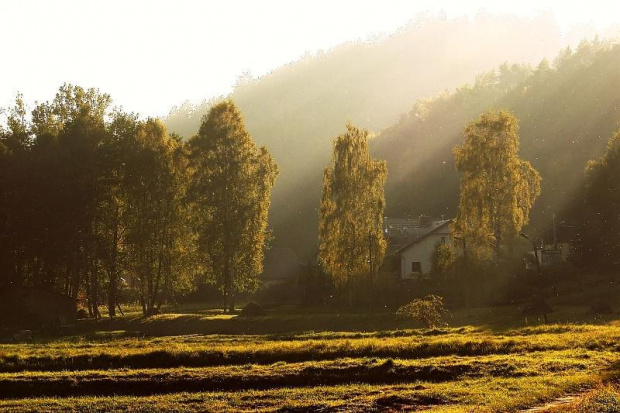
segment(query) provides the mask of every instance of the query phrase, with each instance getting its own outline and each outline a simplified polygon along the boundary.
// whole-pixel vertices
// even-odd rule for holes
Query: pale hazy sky
[[[448,18],[476,15],[480,11],[521,16],[532,16],[551,11],[561,28],[567,31],[572,25],[583,24],[602,30],[620,23],[620,0],[610,1],[479,0],[475,1],[315,0],[311,1],[275,0],[221,1],[155,0],[62,0],[56,1],[0,0],[0,37],[2,41],[0,72],[0,106],[7,106],[19,90],[28,102],[51,100],[60,84],[67,82],[98,89],[112,95],[115,104],[144,115],[164,115],[174,105],[186,100],[195,101],[229,93],[237,78],[244,71],[260,76],[309,52],[325,50],[350,40],[367,39],[369,35],[393,32],[424,11],[433,15],[443,11]]]

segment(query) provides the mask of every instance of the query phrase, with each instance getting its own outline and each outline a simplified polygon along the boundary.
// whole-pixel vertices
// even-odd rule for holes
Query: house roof
[[[452,223],[452,220],[446,220],[442,221],[438,221],[434,223],[429,227],[427,227],[427,231],[421,234],[411,241],[399,248],[396,252],[399,253],[420,242],[424,239],[433,234]]]

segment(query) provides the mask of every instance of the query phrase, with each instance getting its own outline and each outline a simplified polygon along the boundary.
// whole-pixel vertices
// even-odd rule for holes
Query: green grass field
[[[425,410],[445,412],[460,411],[515,411],[542,404],[565,394],[584,392],[585,396],[561,411],[587,411],[588,405],[619,394],[613,385],[620,360],[620,326],[612,320],[588,320],[581,309],[557,308],[553,325],[526,325],[515,307],[481,309],[453,315],[453,327],[430,330],[417,328],[412,322],[396,318],[393,314],[316,313],[281,310],[256,318],[224,316],[208,311],[185,310],[183,314],[164,314],[146,319],[130,314],[113,321],[82,322],[62,337],[35,337],[33,342],[0,344],[0,410],[7,411],[230,411],[406,411]]]

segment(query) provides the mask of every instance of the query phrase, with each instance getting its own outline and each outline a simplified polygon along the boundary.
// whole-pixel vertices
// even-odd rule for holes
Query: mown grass
[[[41,338],[35,343],[0,344],[0,411],[147,411],[160,410],[183,411],[395,411],[427,409],[435,411],[514,411],[546,401],[565,393],[594,387],[619,370],[620,326],[609,324],[558,324],[513,328],[490,326],[425,329],[401,329],[312,331],[309,327],[269,334],[192,334],[153,336],[134,330],[93,330],[64,338]],[[163,315],[139,323],[173,323],[177,316]],[[270,326],[277,317],[271,314],[266,321]],[[261,318],[252,320],[260,331]],[[282,320],[300,320],[287,314]]]
[[[363,359],[347,358],[330,361],[316,361],[296,363],[279,362],[271,365],[251,364],[205,368],[141,369],[93,370],[66,372],[29,372],[0,374],[1,398],[49,395],[67,396],[80,394],[85,395],[130,394],[138,395],[187,391],[204,391],[262,389],[292,386],[336,385],[354,382],[380,384],[406,383],[412,381],[441,382],[485,377],[492,378],[531,377],[544,373],[563,374],[589,372],[593,374],[616,362],[616,356],[610,352],[598,352],[583,350],[526,353],[518,355],[495,355],[479,357],[435,357],[431,360],[383,359]]]
[[[426,331],[416,330],[370,333],[359,333],[307,334],[295,337],[277,336],[201,336],[197,335],[153,338],[123,338],[100,340],[76,338],[39,344],[6,344],[0,346],[0,372],[13,372],[27,370],[66,370],[122,368],[158,368],[184,366],[198,367],[253,363],[268,364],[280,361],[297,362],[316,360],[332,360],[346,357],[423,358],[452,355],[467,356],[565,350],[569,349],[610,350],[620,349],[620,328],[613,326],[574,326],[557,325],[535,327],[494,333],[473,328]]]
[[[130,412],[173,411],[179,412],[192,411],[232,412],[243,411],[305,411],[400,411],[426,409],[442,412],[512,412],[539,402],[553,398],[567,391],[573,391],[596,384],[591,375],[584,373],[570,375],[562,375],[551,378],[537,376],[516,378],[481,378],[464,381],[433,383],[417,381],[405,384],[393,385],[350,384],[346,385],[305,387],[287,387],[265,390],[250,390],[239,392],[218,392],[180,393],[141,397],[130,396],[98,397],[39,398],[15,400],[0,400],[0,409],[10,411],[126,411]]]
[[[600,385],[586,393],[570,404],[558,406],[552,410],[553,412],[574,413],[613,413],[620,412],[620,388],[616,382],[615,384],[610,384]]]

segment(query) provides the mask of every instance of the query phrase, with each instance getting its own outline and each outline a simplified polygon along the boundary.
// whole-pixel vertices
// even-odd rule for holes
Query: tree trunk
[[[91,288],[91,299],[92,297],[91,303],[93,316],[97,319],[101,317],[100,313],[98,309],[99,303],[99,298],[98,294],[99,288],[99,284],[97,275],[98,271],[95,259],[92,261],[91,268],[91,282],[90,280]]]
[[[117,301],[117,260],[119,228],[119,208],[117,205],[114,226],[112,250],[109,274],[108,303],[108,307],[109,317],[113,318],[117,315],[115,309]]]
[[[159,252],[158,257],[158,266],[157,273],[155,281],[153,288],[152,295],[150,299],[150,305],[149,312],[153,313],[156,307],[157,298],[160,284],[161,280],[162,269],[163,253],[163,245],[162,245]]]
[[[225,315],[227,311],[227,291],[226,285],[223,290],[223,311]]]
[[[226,265],[224,269],[224,276],[223,297],[223,312],[226,313],[228,308],[228,305],[229,277],[230,279],[228,265]]]
[[[229,311],[232,315],[234,313],[235,309],[234,299],[235,299],[234,283],[234,279],[235,275],[234,264],[231,268],[229,278],[229,282],[230,306]]]
[[[109,317],[112,318],[116,316],[115,303],[116,305],[116,291],[117,287],[116,283],[116,279],[115,275],[110,277],[110,282],[108,290],[108,309]]]
[[[234,293],[231,291],[230,299],[230,303],[229,312],[230,314],[234,314],[235,310],[235,302],[234,304],[235,297]]]
[[[352,282],[352,278],[349,274],[347,283],[348,285],[348,305],[350,309],[353,307],[353,301]]]

